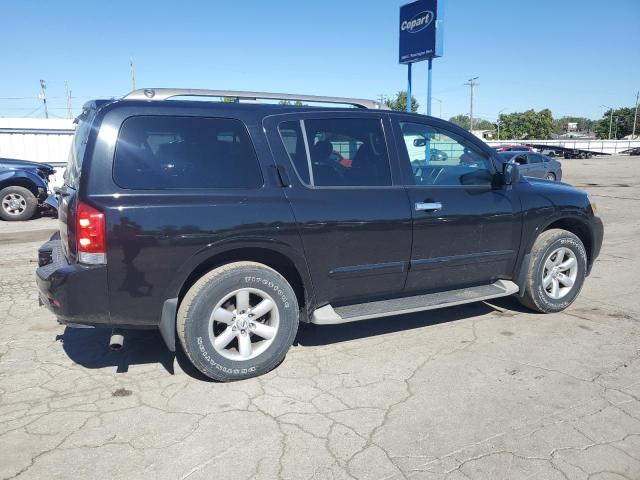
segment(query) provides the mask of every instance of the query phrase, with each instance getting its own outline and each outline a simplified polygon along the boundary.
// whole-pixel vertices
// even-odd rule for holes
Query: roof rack
[[[359,108],[370,109],[382,109],[386,108],[380,103],[372,100],[350,98],[276,93],[239,91],[197,89],[160,88],[152,88],[148,89],[139,89],[131,92],[124,97],[124,99],[137,100],[165,100],[173,97],[186,96],[235,98],[239,101],[244,100],[254,101],[260,99],[313,102],[320,103],[331,103],[348,105],[352,105]]]

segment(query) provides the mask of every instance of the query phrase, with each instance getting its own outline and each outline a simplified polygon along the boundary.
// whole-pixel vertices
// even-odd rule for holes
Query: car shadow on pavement
[[[115,351],[109,350],[109,342],[112,330],[108,328],[73,328],[67,327],[62,335],[57,336],[57,340],[61,341],[65,352],[72,361],[86,368],[95,369],[110,367],[116,367],[118,373],[123,373],[128,371],[130,365],[160,363],[168,373],[174,374],[174,354],[168,350],[158,330],[127,330],[124,335],[124,344],[120,350]]]
[[[179,367],[188,375],[202,381],[213,381],[196,370],[178,346],[177,353],[169,352],[158,330],[125,330],[123,348],[112,352],[108,346],[111,333],[110,328],[73,328],[67,327],[62,335],[58,335],[56,339],[61,341],[65,352],[72,361],[86,368],[93,369],[116,367],[118,373],[126,373],[131,365],[160,363],[168,373],[173,374],[176,359]],[[481,302],[448,308],[380,318],[337,325],[316,325],[301,323],[294,345],[309,347],[326,345],[414,329],[482,316],[494,312],[510,316],[529,311],[514,298],[500,298],[487,303]]]

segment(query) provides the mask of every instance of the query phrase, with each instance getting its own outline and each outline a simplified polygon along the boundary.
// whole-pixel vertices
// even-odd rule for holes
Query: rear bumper
[[[54,239],[41,246],[38,252],[38,262],[39,266],[36,271],[36,281],[39,292],[40,304],[45,306],[56,315],[60,323],[69,323],[92,326],[108,326],[110,322],[106,266],[102,265],[94,266],[88,266],[68,263],[60,239]]]

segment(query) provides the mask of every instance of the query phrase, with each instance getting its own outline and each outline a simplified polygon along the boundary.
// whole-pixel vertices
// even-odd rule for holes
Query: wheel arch
[[[177,297],[179,303],[192,285],[206,273],[220,266],[237,261],[252,261],[263,264],[277,271],[289,282],[295,293],[300,307],[303,311],[312,304],[313,290],[311,281],[304,258],[289,251],[280,244],[260,245],[248,244],[230,245],[223,249],[207,249],[190,262],[188,267],[184,268],[171,287],[172,292],[171,297]]]
[[[0,180],[0,190],[5,188],[14,186],[21,187],[25,188],[31,192],[37,199],[39,194],[38,189],[39,185],[32,179],[25,175],[13,175],[6,178]]]
[[[524,295],[524,281],[529,265],[531,251],[535,242],[542,233],[551,229],[560,229],[568,231],[576,235],[581,241],[585,247],[587,255],[587,272],[589,272],[593,263],[594,257],[593,247],[594,245],[594,237],[587,220],[576,214],[567,214],[565,213],[560,216],[555,216],[547,220],[547,222],[542,224],[536,229],[526,245],[522,259],[514,276],[517,284],[520,288],[519,296]]]
[[[563,217],[549,223],[545,228],[538,232],[538,236],[545,231],[552,229],[561,229],[571,232],[579,238],[585,247],[587,255],[587,261],[589,266],[593,261],[593,235],[586,221],[576,217]]]

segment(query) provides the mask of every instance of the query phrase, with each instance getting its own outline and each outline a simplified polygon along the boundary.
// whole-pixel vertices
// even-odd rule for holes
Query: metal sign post
[[[433,58],[442,56],[443,48],[443,6],[444,0],[417,0],[400,7],[399,63],[408,65],[407,102],[407,112],[411,112],[412,77],[411,64],[428,59],[427,115],[431,115],[432,67]]]

